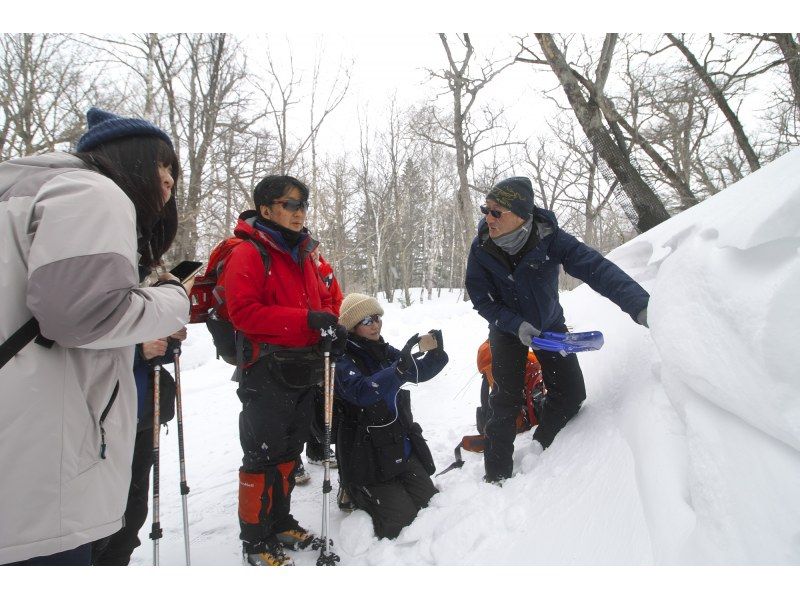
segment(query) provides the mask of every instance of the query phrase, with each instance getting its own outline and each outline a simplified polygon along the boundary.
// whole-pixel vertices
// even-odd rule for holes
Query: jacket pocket
[[[369,434],[382,480],[388,480],[405,471],[405,435],[399,421],[390,425],[378,427],[369,427]]]
[[[422,435],[422,430],[420,425],[416,422],[412,424],[409,435],[410,440],[414,452],[422,464],[428,475],[433,475],[436,469],[432,454],[425,439]]]
[[[101,437],[100,452],[100,459],[106,459],[106,451],[107,447],[105,439],[105,434],[104,423],[118,395],[120,385],[119,380],[117,380],[110,398],[102,412],[98,422]]]

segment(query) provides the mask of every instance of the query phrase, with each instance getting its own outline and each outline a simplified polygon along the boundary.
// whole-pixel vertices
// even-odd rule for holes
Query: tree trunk
[[[593,147],[614,173],[622,188],[630,199],[637,216],[636,228],[640,232],[644,232],[668,219],[669,215],[659,199],[612,138],[602,123],[600,107],[594,100],[586,100],[581,92],[579,82],[572,72],[564,56],[558,48],[550,34],[535,34],[549,65],[558,78],[565,93],[583,130]]]
[[[795,39],[791,33],[774,33],[770,35],[777,44],[785,59],[795,101],[796,109],[800,112],[800,43]]]

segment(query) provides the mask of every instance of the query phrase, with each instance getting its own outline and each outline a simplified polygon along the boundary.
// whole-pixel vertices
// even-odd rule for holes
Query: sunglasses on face
[[[281,205],[284,209],[290,212],[294,213],[300,210],[307,211],[309,204],[307,200],[277,200],[271,203]]]
[[[491,209],[484,205],[480,205],[480,211],[485,215],[490,215],[496,219],[500,219],[505,212],[495,209]]]
[[[360,325],[365,326],[369,326],[375,323],[381,323],[381,316],[377,314],[371,315],[366,317],[359,322]]]

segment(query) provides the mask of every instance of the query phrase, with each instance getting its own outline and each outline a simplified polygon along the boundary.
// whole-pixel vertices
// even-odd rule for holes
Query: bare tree
[[[340,64],[336,75],[326,93],[320,90],[320,70],[323,53],[322,49],[318,50],[313,69],[310,97],[309,127],[307,131],[295,138],[292,134],[290,112],[303,101],[302,76],[295,69],[293,54],[289,48],[287,69],[282,69],[268,48],[266,52],[268,79],[267,84],[256,81],[256,85],[261,91],[266,102],[267,109],[265,115],[273,123],[278,141],[279,152],[278,171],[282,174],[286,174],[293,169],[301,154],[313,145],[312,165],[316,160],[316,139],[323,124],[330,114],[339,106],[346,96],[350,81],[349,69]],[[325,96],[321,109],[318,108],[318,100],[321,94]]]
[[[596,68],[595,79],[587,93],[550,34],[535,34],[544,55],[544,61],[529,49],[525,48],[533,57],[523,60],[539,64],[547,64],[557,77],[581,127],[595,150],[613,172],[622,189],[630,200],[636,215],[635,226],[641,233],[670,218],[662,202],[632,164],[620,132],[615,123],[610,123],[608,128],[604,125],[601,104],[605,85],[609,75],[616,38],[616,34],[607,34]]]
[[[765,34],[766,39],[773,41],[779,48],[784,59],[794,98],[796,108],[800,111],[800,34],[780,33]]]
[[[188,173],[178,197],[180,220],[179,230],[172,251],[176,260],[195,257],[199,236],[197,219],[203,202],[209,199],[210,173],[207,169],[213,145],[219,134],[218,126],[224,112],[234,104],[243,100],[237,93],[245,75],[237,44],[231,41],[226,34],[173,35],[155,38],[157,57],[155,65],[162,91],[166,97],[170,127],[179,157],[187,167]]]
[[[508,137],[500,142],[490,142],[479,147],[488,134],[498,127],[502,111],[484,108],[482,120],[476,119],[473,114],[478,94],[497,76],[514,63],[514,59],[500,60],[486,60],[479,68],[474,64],[475,50],[468,32],[457,36],[457,44],[463,54],[458,58],[454,56],[454,50],[445,34],[440,33],[439,37],[447,58],[447,68],[439,71],[429,70],[431,77],[442,80],[446,83],[452,103],[449,118],[442,118],[433,108],[429,112],[430,121],[442,132],[443,136],[430,136],[424,129],[416,132],[429,141],[454,150],[459,184],[457,193],[458,205],[457,213],[462,241],[463,256],[467,255],[473,236],[476,219],[475,208],[472,199],[469,175],[477,155],[500,145],[509,143]]]
[[[5,34],[0,37],[0,108],[2,115],[0,122],[0,160],[54,150],[60,145],[73,144],[85,129],[84,115],[88,107],[95,103],[100,95],[97,86],[99,75],[87,69],[88,56],[78,57],[70,39],[63,35],[45,34]]]
[[[699,60],[683,41],[683,34],[680,38],[668,32],[666,36],[675,47],[683,54],[697,76],[707,88],[710,94],[725,117],[734,133],[736,140],[748,163],[750,170],[754,171],[760,168],[760,161],[746,134],[738,116],[725,97],[725,87],[717,84],[712,76],[714,72],[709,67],[708,54],[713,50],[715,43],[713,35],[709,35],[705,58],[702,65]]]

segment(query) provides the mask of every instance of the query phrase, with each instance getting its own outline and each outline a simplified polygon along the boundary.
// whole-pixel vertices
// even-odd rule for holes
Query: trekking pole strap
[[[465,463],[461,455],[461,449],[463,441],[457,445],[454,452],[456,460],[449,466],[444,470],[436,475],[435,478],[445,474],[454,469],[460,469]]]

